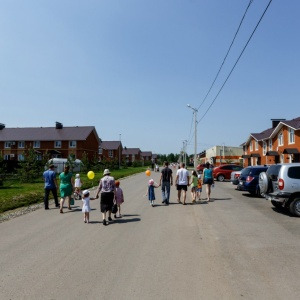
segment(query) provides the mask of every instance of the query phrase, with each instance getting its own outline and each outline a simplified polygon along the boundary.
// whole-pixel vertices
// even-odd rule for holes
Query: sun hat
[[[110,172],[109,169],[105,169],[103,175],[107,175],[111,173]]]
[[[76,178],[79,178],[80,176],[80,174],[76,174]]]
[[[90,191],[88,190],[84,190],[83,193],[83,195],[86,195],[90,193]]]
[[[152,179],[149,180],[149,185],[153,185],[154,184],[154,180]]]

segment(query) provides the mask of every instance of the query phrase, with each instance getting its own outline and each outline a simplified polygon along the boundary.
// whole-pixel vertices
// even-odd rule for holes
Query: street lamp
[[[194,120],[194,169],[197,170],[197,114],[198,110],[195,108],[191,107],[191,105],[189,104],[187,104],[187,107],[191,108],[193,110]]]

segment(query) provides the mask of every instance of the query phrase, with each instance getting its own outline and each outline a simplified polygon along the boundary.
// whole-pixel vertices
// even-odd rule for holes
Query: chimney
[[[3,130],[5,128],[5,124],[0,123],[0,130]]]
[[[272,123],[272,128],[275,128],[281,121],[285,121],[287,119],[271,119]]]
[[[56,129],[62,129],[63,128],[63,124],[59,122],[56,122]]]

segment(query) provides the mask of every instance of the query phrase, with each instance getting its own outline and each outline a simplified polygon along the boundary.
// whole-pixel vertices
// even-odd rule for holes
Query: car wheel
[[[224,175],[220,174],[222,175],[218,175],[217,179],[218,181],[223,182],[225,179]]]
[[[300,217],[300,198],[296,198],[290,203],[289,207],[290,213],[297,217]]]
[[[262,198],[264,197],[264,193],[262,192],[261,191],[259,185],[256,190],[256,196]]]
[[[267,193],[268,187],[268,178],[266,173],[265,172],[261,172],[259,175],[259,186],[260,192],[264,194]]]
[[[283,208],[282,204],[279,202],[272,200],[271,201],[272,205],[276,208]]]

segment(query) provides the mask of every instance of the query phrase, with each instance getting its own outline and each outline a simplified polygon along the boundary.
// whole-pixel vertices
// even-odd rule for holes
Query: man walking
[[[185,164],[183,163],[180,164],[180,169],[178,169],[176,175],[175,184],[177,188],[178,194],[178,200],[177,198],[178,203],[182,203],[180,199],[181,197],[181,191],[183,195],[183,205],[187,204],[186,203],[186,196],[187,188],[189,185],[189,180],[190,178],[188,170],[185,168]]]
[[[167,205],[169,204],[170,192],[170,186],[173,185],[173,180],[172,171],[168,166],[169,164],[166,160],[164,163],[164,167],[161,172],[160,183],[162,191],[162,196],[163,200],[162,203],[164,203]]]
[[[49,197],[50,191],[52,192],[55,202],[56,207],[60,207],[58,200],[57,191],[57,185],[56,174],[54,170],[54,164],[50,164],[49,167],[49,169],[43,173],[44,183],[45,183],[44,187],[45,193],[44,198],[44,202],[45,210],[48,210],[49,208]]]

